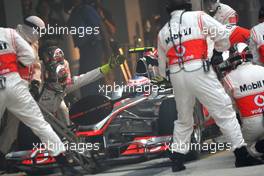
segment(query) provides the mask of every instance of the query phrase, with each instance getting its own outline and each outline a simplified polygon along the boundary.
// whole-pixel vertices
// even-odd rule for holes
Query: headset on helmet
[[[192,4],[190,0],[167,0],[167,3],[166,8],[169,14],[170,13],[171,13],[176,10],[191,10],[192,8]]]

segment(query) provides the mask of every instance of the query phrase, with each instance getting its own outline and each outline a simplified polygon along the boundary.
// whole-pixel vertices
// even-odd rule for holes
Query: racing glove
[[[211,64],[214,66],[221,64],[223,61],[223,59],[222,52],[219,52],[214,49],[213,51],[213,55],[211,59]]]
[[[100,67],[101,74],[102,72],[104,75],[109,73],[116,65],[120,65],[124,63],[125,59],[126,58],[122,55],[118,55],[117,57],[111,56],[109,60],[108,64],[106,64]]]
[[[60,69],[57,73],[58,80],[61,85],[66,85],[67,84],[67,80],[69,75],[67,69],[65,69],[64,67]]]
[[[31,94],[34,98],[36,100],[39,98],[40,94],[39,89],[40,91],[40,82],[36,80],[32,80],[30,86],[30,92]]]
[[[152,84],[160,86],[163,85],[166,87],[164,88],[168,88],[172,87],[170,82],[165,78],[161,76],[157,76],[151,80],[151,82]]]

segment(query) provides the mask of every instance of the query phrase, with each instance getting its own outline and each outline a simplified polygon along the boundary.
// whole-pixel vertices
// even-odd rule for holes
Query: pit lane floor
[[[216,154],[207,156],[203,156],[202,159],[196,161],[190,162],[186,164],[187,170],[177,173],[172,173],[170,168],[171,162],[167,159],[157,159],[139,163],[133,164],[123,164],[117,163],[113,164],[107,169],[103,172],[95,176],[166,176],[176,176],[174,175],[181,176],[260,176],[264,175],[264,165],[251,167],[238,168],[234,168],[234,155],[230,152],[221,152]],[[20,176],[24,174],[14,174],[12,175],[3,175],[6,176]],[[48,175],[51,176],[59,176],[59,174]],[[118,161],[122,163],[126,161],[124,161]]]

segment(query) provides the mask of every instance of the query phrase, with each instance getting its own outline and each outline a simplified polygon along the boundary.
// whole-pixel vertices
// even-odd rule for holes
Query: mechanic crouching
[[[239,112],[241,121],[242,131],[245,140],[248,145],[248,149],[253,156],[258,157],[263,157],[264,151],[264,86],[264,81],[263,77],[264,73],[264,68],[260,66],[251,63],[253,57],[247,45],[243,43],[238,43],[234,48],[230,58],[218,66],[218,70],[224,71],[225,76],[223,82],[227,91],[233,99],[235,105]]]
[[[223,133],[231,142],[236,159],[235,166],[240,167],[261,164],[262,162],[249,155],[235,112],[232,106],[232,101],[219,81],[207,58],[207,45],[206,38],[209,37],[215,42],[215,49],[220,52],[227,50],[230,48],[229,35],[224,26],[208,15],[203,12],[197,11],[191,12],[191,2],[187,0],[168,0],[167,10],[171,15],[171,19],[162,29],[159,33],[158,40],[159,66],[160,74],[166,78],[166,65],[169,65],[170,77],[173,87],[177,104],[178,120],[175,121],[173,138],[172,157],[173,162],[172,171],[175,172],[186,169],[183,163],[185,156],[189,151],[191,135],[193,131],[193,111],[196,98],[206,107]],[[204,33],[203,29],[207,29],[208,33]]]

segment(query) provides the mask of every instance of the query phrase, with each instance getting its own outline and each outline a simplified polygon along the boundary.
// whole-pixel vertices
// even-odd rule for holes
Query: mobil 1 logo
[[[261,88],[263,88],[264,86],[264,80],[261,81],[253,82],[250,84],[245,84],[240,86],[240,90],[241,92],[245,92],[258,89]]]

